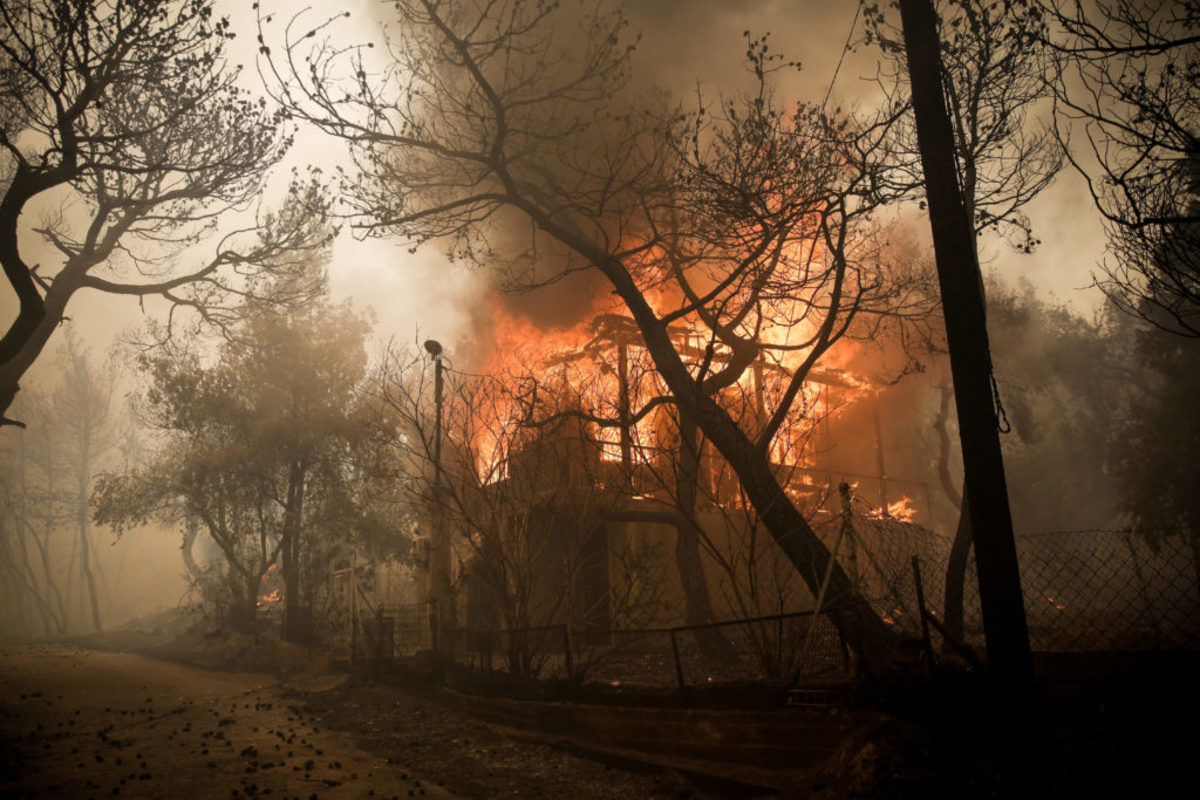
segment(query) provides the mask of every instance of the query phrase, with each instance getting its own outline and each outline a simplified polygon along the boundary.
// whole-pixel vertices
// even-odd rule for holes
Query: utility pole
[[[965,485],[976,556],[978,581],[990,673],[1002,694],[1030,697],[1033,684],[1033,668],[1000,444],[985,316],[985,302],[972,221],[968,217],[958,179],[953,132],[944,99],[937,22],[931,0],[899,0],[909,73],[950,357],[965,475]]]
[[[433,359],[435,367],[434,401],[435,409],[433,453],[434,469],[432,490],[431,541],[429,565],[431,598],[437,610],[437,624],[440,629],[435,634],[443,652],[449,652],[449,638],[445,632],[454,625],[454,608],[450,577],[450,547],[445,528],[445,512],[442,494],[442,438],[444,383],[442,355],[443,349],[440,343],[431,339],[424,342],[423,346]]]

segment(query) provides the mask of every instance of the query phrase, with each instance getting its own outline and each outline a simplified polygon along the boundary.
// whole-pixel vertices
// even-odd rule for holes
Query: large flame
[[[486,484],[506,477],[516,438],[513,430],[532,415],[543,415],[573,409],[614,421],[624,415],[635,415],[654,398],[667,393],[631,318],[619,313],[611,302],[596,302],[591,315],[570,329],[543,330],[521,315],[510,313],[499,297],[491,297],[491,353],[485,373],[506,389],[477,411],[471,446],[481,480]],[[813,452],[811,442],[816,426],[841,413],[869,391],[869,384],[849,367],[859,346],[850,342],[834,347],[823,361],[831,364],[814,371],[772,445],[772,460],[778,464],[812,466]],[[778,358],[762,357],[720,395],[720,400],[753,436],[773,410],[803,352],[791,351]],[[629,424],[627,446],[618,427],[592,426],[588,433],[598,446],[601,460],[613,463],[628,459],[634,464],[651,465],[657,452],[672,445],[664,418],[665,406]],[[686,323],[672,326],[672,335],[685,362],[694,367],[704,358],[704,331]],[[761,332],[761,340],[786,345],[802,336],[796,329],[767,328]]]
[[[518,432],[527,421],[576,411],[595,418],[629,421],[625,426],[587,425],[587,435],[599,449],[599,459],[607,463],[625,462],[629,468],[653,465],[678,445],[669,405],[639,416],[639,411],[667,392],[632,319],[613,295],[599,294],[575,326],[546,330],[509,308],[501,295],[491,295],[490,343],[484,373],[504,389],[473,410],[468,444],[481,480],[487,484],[507,477],[514,455],[535,436]],[[805,298],[783,295],[770,299],[770,307],[738,322],[738,334],[770,346],[716,398],[753,438],[761,430],[785,393],[792,374],[804,361],[819,324]],[[870,393],[872,386],[853,369],[862,351],[858,343],[842,338],[820,358],[771,444],[771,461],[782,466],[809,468],[791,471],[791,482],[815,484],[810,473],[815,469],[814,438],[818,428]],[[631,274],[658,315],[666,316],[683,304],[683,294],[670,276],[666,257],[654,249],[623,246],[639,255],[626,259]],[[673,318],[670,331],[678,352],[690,369],[720,369],[731,358],[727,348],[713,341],[710,330],[694,312]],[[816,240],[790,243],[796,251],[788,268],[802,273],[823,256]],[[884,514],[908,519],[915,512],[907,498]],[[714,259],[708,284],[719,284],[719,265]],[[699,277],[698,289],[707,290],[704,277]]]

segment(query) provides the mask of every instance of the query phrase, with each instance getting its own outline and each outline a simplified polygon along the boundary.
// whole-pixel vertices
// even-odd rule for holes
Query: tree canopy
[[[245,276],[264,268],[281,272],[297,263],[282,256],[292,250],[310,251],[325,234],[325,202],[315,182],[294,185],[286,210],[235,223],[229,218],[251,206],[262,194],[269,173],[292,141],[282,113],[238,87],[236,71],[225,62],[224,45],[234,36],[227,19],[215,16],[211,0],[91,0],[75,3],[16,0],[0,7],[0,265],[19,303],[19,312],[0,340],[0,416],[9,408],[25,374],[65,315],[69,300],[83,288],[138,297],[160,296],[173,308],[187,308],[218,321],[252,289]],[[34,245],[23,226],[40,213],[32,231],[42,242]],[[207,256],[193,247],[211,238],[215,245]]]
[[[268,288],[265,301],[249,301],[242,307],[242,321],[221,344],[212,364],[194,341],[144,353],[138,361],[149,381],[142,397],[142,416],[165,439],[149,464],[101,479],[94,498],[96,521],[120,529],[153,518],[169,521],[196,520],[221,551],[236,605],[252,621],[262,577],[278,562],[282,567],[286,606],[293,620],[311,606],[330,557],[355,540],[368,540],[377,551],[406,551],[403,515],[389,498],[386,479],[392,477],[378,455],[386,434],[378,429],[378,417],[362,393],[369,377],[364,343],[370,325],[347,305],[318,300],[279,310]]]

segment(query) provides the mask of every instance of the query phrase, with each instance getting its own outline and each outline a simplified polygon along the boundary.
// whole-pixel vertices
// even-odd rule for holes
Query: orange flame
[[[601,418],[618,419],[623,405],[633,413],[667,389],[655,371],[634,324],[615,297],[604,294],[593,299],[589,314],[567,329],[543,330],[526,317],[510,312],[497,294],[486,299],[491,308],[489,356],[484,372],[508,386],[507,397],[475,412],[468,444],[481,482],[491,483],[508,476],[507,466],[514,444],[513,429],[543,402],[560,412],[571,406]],[[774,318],[764,317],[754,335],[758,340],[780,346],[775,354],[766,353],[719,397],[726,409],[750,431],[761,426],[786,387],[791,373],[808,355],[802,345],[816,334],[816,323],[801,312],[788,322],[778,309]],[[779,464],[812,466],[813,452],[809,440],[820,421],[836,415],[866,392],[868,385],[849,368],[860,354],[860,345],[843,339],[822,356],[821,367],[802,391],[787,422],[772,442],[772,460]],[[628,457],[636,464],[651,464],[656,450],[670,445],[670,425],[664,425],[663,412],[647,414],[628,428],[629,451],[625,451],[620,428],[592,426],[587,434],[597,443],[601,460],[618,463]],[[647,249],[630,268],[652,306],[661,316],[682,305],[682,296],[661,271],[662,254]],[[713,349],[708,331],[692,313],[677,319],[670,330],[684,362],[695,369],[708,357],[718,365],[730,355],[719,346]],[[816,240],[794,244],[812,259],[821,247]],[[916,512],[897,507],[893,516],[909,518]],[[772,301],[802,304],[802,299]],[[527,380],[529,392],[519,388]]]
[[[899,500],[889,503],[886,509],[877,508],[866,514],[868,518],[877,520],[888,519],[902,522],[911,523],[919,512],[917,508],[913,505],[913,501],[908,496],[904,496]]]

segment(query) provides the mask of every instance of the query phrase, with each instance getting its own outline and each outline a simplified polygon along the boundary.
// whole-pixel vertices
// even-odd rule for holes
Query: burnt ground
[[[731,791],[680,772],[563,748],[563,743],[488,725],[437,703],[429,686],[364,683],[327,670],[312,654],[263,636],[257,641],[225,635],[170,636],[143,626],[73,643],[0,646],[0,797],[329,798],[399,797],[695,798],[729,796]],[[1046,698],[1041,715],[1005,732],[982,712],[990,702],[976,684],[943,681],[860,701],[849,736],[823,768],[779,777],[777,797],[796,798],[1118,797],[1169,796],[1194,761],[1196,697],[1193,659],[1177,675],[1157,668],[1099,686],[1070,687]],[[996,751],[1027,767],[1005,780],[997,766]]]
[[[458,797],[637,798],[705,797],[682,779],[665,772],[620,769],[537,742],[521,741],[429,701],[422,691],[359,683],[314,666],[310,654],[263,636],[257,643],[238,636],[192,634],[170,639],[144,627],[69,643],[0,646],[0,797],[277,798]],[[152,651],[156,657],[101,647]]]

